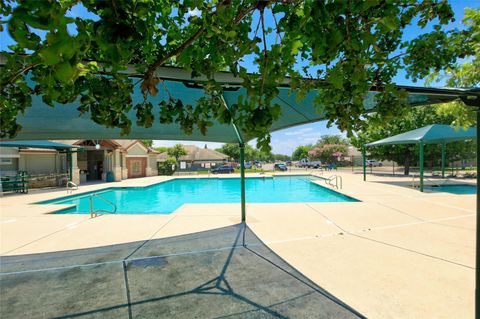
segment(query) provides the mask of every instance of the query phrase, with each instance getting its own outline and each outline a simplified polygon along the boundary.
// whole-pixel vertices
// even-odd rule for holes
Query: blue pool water
[[[476,194],[476,186],[474,185],[442,185],[438,187],[431,187],[430,189],[437,192],[447,192],[449,193],[462,195],[469,194]]]
[[[97,193],[117,205],[117,214],[169,214],[185,203],[240,203],[240,180],[236,178],[194,178],[192,179],[177,179],[142,188],[110,188]],[[276,203],[299,202],[351,202],[356,200],[327,188],[320,186],[309,181],[306,176],[294,176],[290,177],[258,178],[246,178],[246,199],[248,203]],[[59,213],[90,213],[90,194],[84,194],[40,202],[44,204],[75,204],[76,208],[60,211]],[[93,197],[93,210],[102,209],[111,211],[112,207],[98,198]]]

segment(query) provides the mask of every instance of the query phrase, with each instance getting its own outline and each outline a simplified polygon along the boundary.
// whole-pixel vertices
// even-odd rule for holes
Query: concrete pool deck
[[[247,225],[267,246],[311,280],[368,318],[472,318],[474,309],[475,196],[434,192],[424,193],[399,185],[411,183],[411,178],[368,175],[368,182],[363,182],[360,174],[338,172],[343,178],[343,193],[362,202],[320,203],[247,204]],[[164,238],[215,229],[240,223],[240,204],[186,204],[170,215],[106,215],[91,219],[88,215],[56,215],[47,213],[60,205],[31,205],[35,202],[65,196],[65,190],[32,191],[29,195],[6,195],[0,199],[0,255],[5,256],[21,255],[80,249]],[[152,177],[113,183],[82,186],[76,193],[96,190],[114,186],[146,186],[169,178],[167,177]]]

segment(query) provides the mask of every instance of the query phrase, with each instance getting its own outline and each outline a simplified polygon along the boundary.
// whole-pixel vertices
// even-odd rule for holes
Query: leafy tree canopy
[[[350,145],[349,140],[344,138],[340,135],[323,135],[317,142],[315,145],[315,146],[319,146],[331,144],[348,146]]]
[[[339,135],[323,135],[317,142],[308,153],[310,158],[320,160],[323,162],[331,162],[340,158],[348,155],[348,151],[349,141],[341,136]]]
[[[255,160],[266,161],[270,161],[274,159],[274,155],[270,152],[266,152],[255,148],[249,144],[245,144],[245,161],[251,161]],[[235,161],[238,162],[240,161],[240,150],[238,144],[230,143],[226,143],[221,147],[215,150],[227,155]]]
[[[79,101],[78,113],[89,113],[93,122],[110,127],[121,128],[124,135],[130,132],[131,123],[125,113],[135,110],[139,126],[150,127],[154,121],[177,124],[189,135],[195,127],[205,133],[215,120],[229,125],[233,120],[243,131],[257,138],[257,145],[268,152],[270,139],[269,129],[280,114],[280,107],[274,101],[279,85],[287,75],[291,78],[291,85],[300,98],[311,89],[317,90],[315,101],[318,111],[324,113],[329,121],[349,133],[361,127],[361,117],[364,113],[363,97],[373,85],[384,85],[386,90],[376,95],[378,115],[388,119],[403,110],[406,94],[390,83],[398,71],[404,69],[408,78],[415,80],[425,77],[433,71],[440,72],[453,67],[458,59],[474,55],[479,36],[473,32],[475,20],[463,30],[447,30],[443,27],[453,20],[453,12],[447,0],[347,1],[300,1],[219,0],[103,1],[81,0],[19,1],[5,0],[0,8],[1,29],[7,29],[15,44],[2,54],[6,62],[0,76],[1,137],[13,137],[21,128],[15,117],[31,105],[31,95],[38,95],[49,105]],[[194,77],[204,75],[208,79],[204,84],[205,96],[192,105],[183,105],[181,100],[167,92],[171,97],[155,106],[147,100],[148,96],[157,94],[162,80],[155,71],[164,65],[173,65],[189,70]],[[220,102],[223,89],[215,80],[214,73],[226,69],[244,80],[242,85],[248,94],[227,111]],[[422,28],[431,25],[433,31],[405,40],[402,35],[409,24],[415,24]],[[140,82],[145,101],[133,102],[131,95],[135,82]],[[89,14],[84,17],[74,16],[71,9],[77,5],[83,6]],[[244,58],[253,61],[256,71],[250,75],[242,62]],[[27,75],[36,83],[34,87],[27,85]],[[127,77],[126,70],[133,71],[137,78]],[[274,23],[265,23],[267,14]]]
[[[305,145],[301,146],[298,146],[294,151],[292,154],[292,160],[296,160],[297,161],[308,157],[308,153],[312,148],[314,146],[310,145]]]
[[[161,146],[156,147],[154,148],[157,152],[162,153],[167,152],[169,148],[170,147]]]
[[[177,162],[181,156],[187,155],[188,153],[187,151],[182,144],[177,144],[167,150],[168,155],[174,157]]]
[[[357,137],[352,138],[352,144],[358,148],[361,148],[363,144],[376,141],[381,139],[432,124],[450,124],[454,119],[454,115],[436,112],[433,105],[409,109],[403,116],[390,121],[385,126],[378,126],[377,123],[376,115],[369,116],[366,120],[366,127],[364,131],[359,131]],[[405,167],[405,175],[409,175],[409,167],[417,164],[419,157],[419,146],[414,144],[401,144],[397,145],[386,145],[367,148],[370,157],[381,160],[391,160]],[[447,162],[462,159],[467,159],[475,157],[475,141],[451,143],[446,144],[446,154]],[[425,160],[430,163],[438,165],[441,159],[441,145],[437,144],[429,144],[425,146]]]
[[[480,87],[480,9],[466,9],[465,11],[465,16],[463,22],[471,28],[473,36],[477,41],[470,43],[473,47],[474,53],[470,60],[447,68],[442,72],[437,71],[432,73],[427,79],[427,85],[444,80],[447,86],[452,87]],[[470,107],[459,101],[452,102],[438,105],[437,112],[446,116],[451,115],[454,117],[453,123],[455,126],[470,127],[476,123],[476,108]]]
[[[149,139],[145,140],[141,140],[143,144],[149,147],[152,147],[153,145],[153,140]]]

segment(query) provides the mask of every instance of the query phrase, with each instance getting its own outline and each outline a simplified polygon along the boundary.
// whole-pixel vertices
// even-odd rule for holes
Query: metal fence
[[[367,165],[366,170],[366,174],[387,175],[408,175],[419,174],[420,168],[420,164],[418,160],[408,165],[410,166],[406,169],[404,165],[399,165],[392,161],[379,161],[372,165]],[[459,178],[472,178],[476,176],[476,158],[469,158],[445,163],[445,171],[444,173],[446,178],[456,177]],[[425,158],[424,165],[424,169],[425,175],[434,176],[441,176],[442,174],[441,160],[437,158]],[[337,168],[346,171],[350,171],[353,173],[363,174],[363,165],[361,156],[350,157],[349,165],[344,165]]]

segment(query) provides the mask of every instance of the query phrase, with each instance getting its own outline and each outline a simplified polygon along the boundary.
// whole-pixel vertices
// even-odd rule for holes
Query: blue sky
[[[316,142],[322,135],[340,134],[345,135],[334,126],[330,128],[326,128],[326,121],[299,126],[272,133],[272,140],[271,144],[273,153],[285,154],[290,155],[297,146]],[[449,0],[455,14],[456,21],[447,26],[446,29],[461,28],[461,21],[463,17],[465,7],[475,8],[480,6],[480,0]],[[77,16],[85,18],[95,19],[95,15],[88,12],[84,7],[77,5],[70,10],[69,14],[74,17]],[[404,36],[405,39],[410,39],[415,37],[422,33],[431,31],[430,28],[421,29],[416,26],[411,26],[406,29]],[[401,70],[395,78],[394,82],[400,85],[412,85],[423,86],[423,81],[415,83],[405,78],[405,73]],[[6,50],[8,45],[13,44],[12,40],[5,29],[0,35],[0,51]],[[217,148],[221,146],[221,143],[211,143],[187,141],[182,141],[182,143],[195,145],[203,147],[206,143],[209,148]],[[242,64],[251,72],[256,70],[251,57],[246,57]],[[172,146],[180,141],[155,141],[153,145],[160,146]],[[265,21],[266,25],[274,26],[274,22],[271,14],[266,14]],[[267,43],[271,43],[276,40],[272,34],[267,40]],[[254,27],[258,18],[258,13],[254,18]],[[192,11],[192,14],[200,14],[196,11]],[[252,141],[251,144],[254,145],[256,141]],[[437,85],[441,86],[441,82]]]

